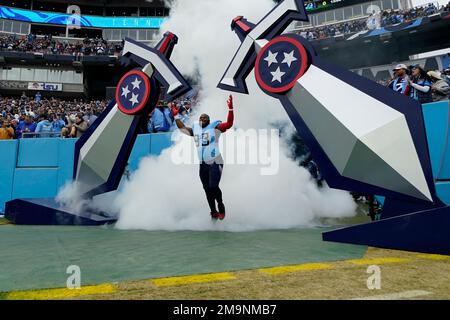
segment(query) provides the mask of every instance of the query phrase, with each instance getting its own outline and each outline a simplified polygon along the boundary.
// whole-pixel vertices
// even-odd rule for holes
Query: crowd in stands
[[[191,114],[193,109],[192,110],[193,100],[178,100],[172,103],[164,104],[163,102],[159,103],[157,107],[153,110],[151,114],[148,122],[147,129],[149,133],[168,132],[173,131],[175,128],[174,116],[179,114],[183,121],[187,120]]]
[[[123,47],[123,43],[117,43],[109,42],[100,37],[92,38],[87,37],[81,41],[56,40],[50,35],[39,37],[33,34],[19,36],[15,34],[0,34],[0,50],[4,51],[25,52],[30,52],[48,54],[58,54],[82,56],[95,55],[116,55],[122,51]]]
[[[0,97],[0,140],[40,137],[53,137],[76,138],[81,136],[97,118],[100,113],[105,109],[109,102],[105,100],[99,101],[94,101],[51,99],[42,98],[40,92],[37,92],[34,97],[30,98],[24,92],[20,98]],[[425,71],[421,66],[417,65],[407,67],[405,64],[399,64],[393,70],[393,78],[388,81],[380,81],[378,82],[401,94],[406,95],[422,103],[445,100],[450,99],[450,65],[444,71]],[[142,133],[156,133],[173,131],[175,127],[174,116],[180,114],[184,121],[188,119],[192,112],[192,106],[196,103],[195,99],[183,99],[170,103],[161,102],[151,113],[146,126],[142,129]]]
[[[443,72],[434,70],[428,71],[424,70],[420,65],[413,65],[408,67],[404,64],[398,64],[393,70],[394,77],[387,82],[387,86],[391,89],[402,94],[410,97],[421,103],[426,103],[446,100],[450,99],[450,64]]]
[[[27,97],[24,92],[20,98],[0,97],[0,140],[28,138],[51,138],[55,137],[70,138],[77,138],[82,136],[97,118],[100,113],[110,104],[108,100],[96,101],[70,100],[54,99],[56,98],[46,99],[42,98],[39,91],[33,98]],[[195,100],[187,99],[183,99],[167,104],[161,101],[158,105],[151,113],[145,127],[140,131],[143,133],[150,133],[169,132],[175,130],[174,116],[178,114],[185,120],[189,117],[192,111],[192,105]]]
[[[67,100],[55,99],[42,99],[39,91],[34,98],[30,98],[23,94],[20,98],[0,97],[0,140],[41,137],[80,137],[95,120],[100,113],[104,110],[108,103],[106,100],[100,101]]]
[[[439,10],[435,5],[431,3],[426,6],[413,8],[408,10],[386,10],[378,12],[375,12],[368,17],[365,17],[360,19],[333,24],[320,27],[315,27],[301,30],[299,33],[304,37],[310,40],[323,39],[336,36],[349,34],[397,24],[411,21],[420,17],[428,16],[439,12],[450,11],[450,1],[446,6],[442,6]]]
[[[123,48],[123,41],[119,43],[108,41],[100,37],[91,38],[87,37],[81,41],[75,41],[66,39],[62,40],[55,40],[51,35],[39,36],[39,37],[34,34],[25,35],[7,34],[0,34],[0,51],[28,52],[37,52],[47,54],[60,54],[86,56],[91,55],[119,55]],[[387,10],[375,12],[368,17],[363,17],[359,19],[321,26],[302,29],[298,33],[309,40],[322,39],[364,31],[411,21],[420,17],[428,16],[439,12],[450,11],[450,2],[438,9],[432,2],[426,6],[417,7],[407,10]]]

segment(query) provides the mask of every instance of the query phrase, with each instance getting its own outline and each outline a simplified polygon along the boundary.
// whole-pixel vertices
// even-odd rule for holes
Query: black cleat
[[[223,203],[219,203],[218,205],[218,209],[219,213],[217,214],[217,218],[221,220],[223,220],[225,217],[225,207]]]

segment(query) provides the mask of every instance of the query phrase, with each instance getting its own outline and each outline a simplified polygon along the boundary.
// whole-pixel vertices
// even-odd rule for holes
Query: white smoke
[[[115,217],[120,210],[116,198],[119,192],[114,191],[98,195],[92,199],[84,197],[83,187],[75,181],[69,181],[59,191],[54,200],[59,204],[59,209],[80,215],[88,215],[93,212],[100,212],[105,215]],[[119,190],[123,184],[122,181]]]
[[[80,186],[75,182],[68,182],[59,190],[58,194],[55,199],[59,204],[62,210],[66,209],[71,212],[78,214],[82,213],[85,208],[90,204],[90,200],[81,198],[81,194],[82,194]]]
[[[355,214],[355,205],[348,193],[327,188],[318,189],[308,172],[280,151],[279,174],[266,176],[260,175],[260,167],[256,165],[225,165],[221,183],[227,216],[224,221],[212,222],[209,217],[209,210],[198,174],[198,165],[176,165],[171,158],[174,147],[165,150],[159,157],[148,157],[142,160],[137,170],[116,197],[114,207],[119,208],[120,216],[117,227],[123,229],[170,230],[218,230],[235,231],[301,227],[314,225],[318,218],[351,216]],[[184,75],[200,75],[202,88],[200,104],[196,108],[197,114],[208,113],[212,119],[225,119],[227,111],[226,102],[228,93],[215,88],[218,82],[239,45],[238,37],[230,30],[230,22],[236,15],[243,15],[255,23],[275,5],[271,0],[189,0],[171,2],[171,17],[162,25],[161,33],[170,30],[180,38],[171,59]],[[278,101],[263,94],[257,86],[252,73],[247,80],[249,95],[234,95],[235,105],[235,127],[244,129],[255,128],[268,128],[270,123],[281,121],[289,122],[284,110]],[[193,143],[190,139],[182,139],[178,144]]]

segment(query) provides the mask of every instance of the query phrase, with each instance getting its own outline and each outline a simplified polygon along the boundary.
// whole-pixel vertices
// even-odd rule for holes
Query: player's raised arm
[[[234,122],[233,102],[233,98],[231,94],[227,100],[228,110],[229,108],[228,112],[227,121],[225,122],[220,123],[216,128],[222,132],[224,132],[232,127]]]
[[[181,119],[181,115],[178,113],[174,115],[175,122],[178,128],[179,128],[181,132],[189,136],[193,136],[193,132],[192,128],[185,126]]]

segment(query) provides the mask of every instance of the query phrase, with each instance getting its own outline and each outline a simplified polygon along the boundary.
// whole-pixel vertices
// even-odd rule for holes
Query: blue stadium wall
[[[74,152],[74,146],[76,139],[43,138],[41,139],[26,139],[6,141],[0,141],[0,211],[3,211],[5,202],[17,198],[30,198],[51,197],[56,195],[60,187],[72,178],[72,172]],[[433,174],[435,178],[438,195],[444,202],[450,205],[450,103],[446,101],[432,103],[423,105],[423,111],[426,127]],[[171,145],[171,134],[148,134],[138,136],[129,161],[129,169],[133,171],[137,169],[140,159],[149,155],[157,156],[166,148]]]
[[[66,182],[72,179],[75,139],[46,138],[36,139],[29,139],[0,141],[0,212],[4,212],[5,202],[18,198],[30,198],[53,197]],[[171,134],[147,134],[138,136],[129,160],[129,168],[132,172],[137,169],[140,159],[149,155],[157,156],[166,148],[171,145]]]
[[[450,101],[445,101],[443,102],[437,102],[423,105],[423,112],[427,134],[428,144],[432,167],[432,171],[435,179],[437,193],[441,200],[450,206]]]

